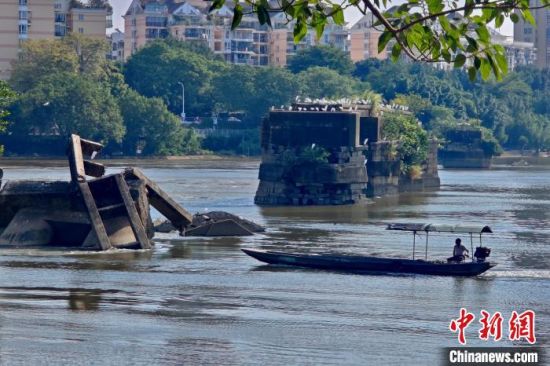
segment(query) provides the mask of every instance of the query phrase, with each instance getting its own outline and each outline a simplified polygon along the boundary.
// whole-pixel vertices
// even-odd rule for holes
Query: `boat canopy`
[[[489,226],[462,224],[453,225],[443,224],[434,224],[412,223],[393,223],[387,225],[387,230],[392,230],[409,231],[418,232],[422,231],[427,232],[435,232],[458,233],[467,233],[471,234],[476,233],[476,234],[489,233],[493,232]]]

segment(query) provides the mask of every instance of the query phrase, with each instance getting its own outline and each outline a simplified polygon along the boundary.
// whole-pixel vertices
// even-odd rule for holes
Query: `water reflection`
[[[69,309],[76,311],[95,311],[99,309],[99,306],[102,299],[102,290],[70,290],[68,299]]]
[[[260,207],[260,212],[266,221],[281,220],[293,220],[301,222],[317,221],[321,222],[338,223],[364,223],[370,220],[385,220],[395,218],[399,216],[399,210],[394,210],[397,208],[403,209],[409,206],[425,205],[437,192],[422,192],[420,193],[411,193],[386,197],[380,197],[361,203],[353,205],[331,206],[280,207]]]
[[[11,287],[0,287],[0,304],[5,308],[27,308],[47,303],[52,305],[58,303],[60,307],[64,303],[67,308],[73,311],[97,311],[102,303],[111,304],[128,304],[127,298],[130,295],[118,290],[111,290],[76,288],[40,287],[21,287],[13,286]]]

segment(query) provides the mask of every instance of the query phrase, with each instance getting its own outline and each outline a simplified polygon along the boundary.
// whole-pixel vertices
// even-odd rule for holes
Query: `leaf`
[[[465,36],[466,39],[468,43],[468,47],[466,49],[467,52],[472,53],[478,50],[478,44],[476,40],[468,36]]]
[[[473,11],[473,9],[475,5],[474,0],[466,0],[465,3],[464,17],[467,17],[471,15]]]
[[[455,58],[454,62],[454,66],[455,68],[459,68],[463,66],[465,64],[466,60],[466,56],[463,54],[458,54]]]
[[[448,50],[449,49],[442,49],[441,52],[441,54],[443,58],[446,62],[451,62],[451,55]]]
[[[502,74],[507,74],[508,70],[508,64],[507,59],[505,55],[500,53],[496,53],[495,56],[494,54],[495,60],[498,66],[502,72]]]
[[[337,5],[333,5],[332,10],[332,17],[334,21],[337,25],[344,25],[345,23],[343,10],[342,10],[341,6]]]
[[[488,52],[487,53],[487,59],[494,74],[497,80],[500,81],[502,80],[502,76],[500,70],[498,66],[494,60],[492,55]]]
[[[295,7],[287,0],[282,0],[282,7],[283,11],[291,17],[294,18],[296,17]]]
[[[477,73],[477,69],[473,66],[468,68],[468,72],[469,80],[471,81],[475,81],[476,79]]]
[[[430,14],[435,14],[439,12],[444,9],[444,5],[442,1],[443,0],[426,0]]]
[[[386,30],[381,35],[378,41],[378,53],[382,53],[390,39],[393,38],[393,34],[390,31]]]
[[[232,18],[231,30],[233,30],[236,28],[237,28],[241,21],[243,16],[243,9],[241,5],[240,4],[236,4],[234,8],[233,19]]]
[[[528,9],[523,9],[525,10],[521,10],[523,16],[525,20],[529,22],[531,25],[536,26],[536,22],[532,14]]]
[[[293,32],[294,40],[295,43],[299,43],[299,41],[303,39],[307,33],[307,26],[303,20],[302,18],[299,18],[295,24]]]
[[[505,19],[503,14],[499,14],[496,18],[495,22],[495,26],[496,28],[500,28],[503,24]]]
[[[491,73],[491,69],[492,69],[490,62],[489,63],[488,59],[482,58],[480,68],[479,68],[481,76],[483,80],[487,80],[489,77]]]
[[[482,10],[482,15],[484,19],[487,23],[491,21],[496,16],[496,12],[494,8],[485,8],[483,9]]]
[[[476,28],[476,32],[481,42],[487,44],[489,41],[490,43],[490,34],[486,26],[481,24]]]
[[[399,43],[395,43],[393,47],[392,46],[391,57],[393,62],[396,62],[399,58],[402,48],[400,44]]]
[[[225,1],[226,0],[213,0],[213,2],[209,9],[209,12],[212,12],[214,10],[219,9],[224,5]]]
[[[450,24],[446,16],[440,16],[438,19],[442,27],[445,32],[451,32],[451,29]]]
[[[269,27],[272,27],[269,13],[266,5],[262,3],[256,6],[256,11],[258,16],[258,20],[261,25],[263,25],[267,23]]]
[[[474,59],[474,65],[476,69],[479,69],[481,65],[481,61],[479,57],[477,56],[475,56]]]
[[[319,39],[321,38],[324,31],[324,29],[326,25],[326,19],[321,19],[323,20],[319,20],[315,25],[316,35],[317,39]]]

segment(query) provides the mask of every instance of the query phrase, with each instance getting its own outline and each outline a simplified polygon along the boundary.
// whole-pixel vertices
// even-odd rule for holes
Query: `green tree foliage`
[[[182,127],[179,118],[167,110],[166,106],[160,98],[147,98],[128,88],[119,98],[120,108],[127,131],[123,143],[123,152],[128,155],[134,155],[138,149],[145,155],[176,155],[188,153],[197,153],[200,149],[200,142],[196,134],[192,131]]]
[[[225,72],[217,74],[212,80],[213,98],[217,103],[218,109],[222,110],[237,111],[246,111],[248,119],[255,121],[260,121],[261,117],[266,114],[271,106],[278,106],[288,104],[298,94],[299,83],[297,79],[287,70],[280,68],[269,67],[259,68],[235,65],[228,68]]]
[[[186,113],[192,116],[204,115],[210,112],[212,105],[211,93],[212,95],[211,82],[215,70],[222,72],[228,67],[226,63],[209,58],[196,52],[183,42],[173,41],[157,41],[149,44],[141,49],[128,60],[124,71],[126,83],[141,94],[148,97],[160,97],[172,113],[181,113],[182,105],[182,88],[179,82],[183,82],[185,86],[185,99]]]
[[[261,153],[260,146],[260,130],[256,128],[254,129],[242,129],[230,134],[227,134],[222,131],[216,130],[212,131],[207,134],[202,142],[203,148],[220,154],[233,154],[249,156],[259,155]]]
[[[373,90],[382,94],[385,99],[397,104],[408,105],[410,109],[428,130],[433,130],[437,135],[442,128],[469,120],[481,120],[481,126],[491,130],[501,146],[512,149],[524,148],[539,149],[549,148],[548,143],[535,137],[538,130],[544,137],[544,121],[550,119],[550,108],[547,101],[550,100],[550,69],[539,70],[531,67],[521,68],[505,77],[499,82],[491,81],[470,83],[465,72],[459,71],[447,72],[435,69],[429,65],[385,62],[368,60],[357,63],[355,75],[368,83]]]
[[[334,98],[349,97],[360,94],[366,89],[366,85],[358,80],[348,76],[341,75],[337,72],[328,68],[315,66],[307,69],[301,72],[297,75],[300,82],[300,95],[311,98]]]
[[[62,39],[26,42],[21,59],[14,64],[14,72],[10,81],[21,92],[16,101],[9,107],[13,112],[10,121],[9,132],[15,137],[42,134],[53,136],[65,136],[71,133],[77,133],[86,138],[104,142],[112,149],[122,149],[125,154],[134,155],[139,150],[146,155],[159,155],[197,153],[200,149],[200,142],[198,137],[192,130],[183,128],[177,116],[169,112],[162,100],[158,98],[148,98],[129,88],[123,77],[106,59],[105,54],[106,50],[104,42],[78,36],[70,36]]]
[[[20,95],[15,105],[14,112],[15,121],[10,129],[12,133],[21,135],[36,134],[58,134],[66,136],[72,133],[79,134],[93,140],[105,142],[114,141],[120,142],[125,134],[125,129],[117,102],[106,86],[79,75],[68,73],[57,73],[45,78],[27,92]]]
[[[387,112],[383,114],[382,133],[383,138],[390,141],[394,140],[400,142],[397,149],[401,162],[401,169],[403,173],[408,173],[412,167],[420,165],[426,160],[428,151],[428,134],[420,125],[418,120],[412,115],[403,114],[395,112]]]
[[[54,73],[82,74],[89,78],[100,80],[106,78],[108,71],[108,64],[105,55],[109,46],[105,41],[84,37],[80,35],[71,35],[61,39],[49,40],[30,40],[23,43],[19,59],[14,62],[10,83],[16,91],[25,92],[42,79]]]
[[[5,81],[0,81],[0,133],[3,133],[6,129],[7,125],[7,121],[5,119],[9,114],[8,108],[11,103],[15,97],[15,93],[11,89]],[[3,147],[4,146],[0,145],[0,157],[3,153]]]
[[[381,0],[369,0],[342,2],[327,0],[322,2],[314,1],[293,1],[271,2],[264,0],[246,0],[228,4],[234,8],[233,29],[239,25],[244,13],[252,12],[257,14],[259,22],[271,26],[271,16],[275,13],[283,13],[294,25],[294,39],[296,43],[306,36],[308,27],[314,29],[318,38],[322,35],[326,25],[332,23],[339,25],[345,25],[344,10],[351,8],[365,15],[370,12],[375,20],[375,24],[383,31],[379,39],[378,48],[380,52],[392,43],[391,58],[395,61],[403,54],[411,59],[421,61],[443,61],[454,64],[456,68],[464,66],[468,62],[468,76],[473,81],[479,73],[485,81],[492,72],[498,80],[508,71],[504,47],[492,43],[488,25],[493,24],[499,29],[507,18],[515,23],[521,20],[535,25],[535,20],[531,12],[533,8],[550,6],[549,0],[543,0],[535,5],[528,0],[487,0],[483,1],[467,0],[463,2],[440,0],[409,0],[403,1]],[[210,10],[219,9],[225,4],[227,0],[212,0]]]
[[[350,75],[354,70],[354,65],[347,53],[337,48],[329,46],[315,46],[299,50],[295,55],[290,58],[287,67],[294,73],[298,73],[312,67],[325,67],[333,70],[343,75]]]

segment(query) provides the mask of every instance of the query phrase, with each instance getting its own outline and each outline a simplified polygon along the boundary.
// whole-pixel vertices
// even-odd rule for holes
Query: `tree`
[[[299,50],[296,54],[290,58],[287,66],[289,70],[294,73],[298,73],[314,66],[325,67],[334,70],[343,75],[350,75],[354,69],[354,65],[347,53],[337,48],[329,46],[315,46]]]
[[[16,91],[24,92],[28,90],[41,79],[51,74],[53,70],[60,73],[77,73],[78,67],[78,57],[69,44],[55,40],[29,40],[21,44],[21,51],[18,60],[14,62],[12,75],[9,81]]]
[[[15,93],[9,88],[8,84],[4,81],[0,81],[0,133],[2,133],[6,130],[7,122],[5,119],[9,114],[9,112],[7,108],[11,103],[15,97]],[[3,147],[4,146],[0,145],[0,157],[3,153]]]
[[[108,87],[102,84],[81,76],[70,73],[57,73],[44,78],[34,87],[25,93],[21,94],[13,106],[14,114],[13,122],[10,128],[10,132],[24,136],[31,134],[59,135],[66,136],[72,133],[78,134],[86,138],[106,143],[110,141],[120,142],[124,136],[125,130],[119,108]]]
[[[362,83],[350,77],[341,75],[329,68],[315,66],[303,71],[298,74],[301,88],[300,93],[302,97],[317,98],[332,98],[351,97],[362,93],[367,87]]]
[[[451,2],[444,0],[407,0],[392,7],[392,0],[363,0],[340,2],[328,0],[323,2],[311,1],[293,1],[271,2],[264,0],[246,0],[230,4],[234,11],[232,28],[238,27],[245,13],[255,13],[260,23],[271,26],[271,16],[275,13],[284,13],[287,19],[294,22],[294,39],[296,43],[306,36],[309,27],[315,30],[318,39],[320,38],[326,25],[332,22],[338,25],[345,25],[344,11],[349,8],[353,8],[363,14],[371,13],[375,20],[375,26],[382,31],[377,45],[380,52],[392,42],[391,57],[395,62],[402,53],[414,60],[429,62],[442,61],[453,63],[455,67],[463,67],[468,60],[468,76],[474,81],[479,73],[484,80],[492,73],[499,79],[508,72],[504,47],[493,43],[488,26],[491,22],[499,29],[508,17],[512,22],[525,21],[535,25],[535,20],[530,10],[550,6],[550,0],[544,0],[532,6],[530,0],[488,0],[484,1],[470,0],[463,2]],[[211,10],[219,9],[226,4],[226,0],[212,0]]]
[[[211,80],[215,72],[222,72],[228,67],[225,63],[210,59],[189,49],[183,42],[172,40],[168,41],[160,40],[150,43],[129,58],[124,71],[125,79],[129,86],[133,88],[141,94],[148,97],[160,97],[168,107],[171,112],[179,114],[182,108],[182,88],[179,82],[183,82],[185,86],[185,99],[186,113],[191,116],[210,114],[212,108],[211,87]]]
[[[107,43],[103,40],[98,40],[78,35],[70,35],[61,39],[45,40],[29,40],[22,43],[20,57],[14,63],[10,83],[17,91],[24,92],[30,89],[42,79],[55,72],[71,74],[84,74],[89,78],[100,80],[106,78],[109,70],[106,57]]]
[[[226,72],[218,73],[212,80],[213,99],[218,103],[220,108],[230,111],[245,111],[250,119],[258,122],[262,116],[268,112],[271,106],[278,106],[286,104],[293,100],[298,93],[299,84],[295,76],[283,68],[270,67],[254,68],[256,67],[234,65],[230,67]]]
[[[414,166],[420,165],[426,160],[428,151],[428,134],[420,125],[413,115],[408,115],[395,112],[386,112],[383,117],[382,130],[382,135],[384,139],[389,140],[400,141],[397,149],[401,162],[401,171],[404,173],[410,173]]]
[[[184,153],[197,153],[200,149],[200,142],[197,135],[191,130],[185,129],[181,126],[179,118],[170,112],[160,98],[147,98],[128,88],[119,98],[119,105],[127,131],[122,145],[124,153],[128,155],[135,155],[138,150],[144,155],[176,155]]]

